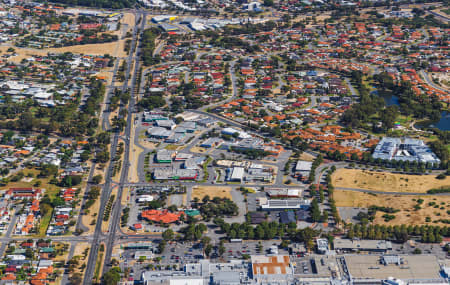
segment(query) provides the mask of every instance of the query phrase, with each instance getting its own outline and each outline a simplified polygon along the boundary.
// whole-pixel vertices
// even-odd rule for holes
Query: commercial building
[[[154,197],[151,195],[141,195],[139,196],[138,196],[136,200],[137,200],[138,203],[150,202],[154,200]]]
[[[251,136],[247,133],[243,131],[234,129],[229,127],[227,128],[222,129],[221,133],[225,135],[233,135],[237,134],[237,137],[241,139],[251,138]]]
[[[153,172],[153,178],[156,180],[194,180],[198,177],[198,173],[196,170],[188,169],[166,168],[155,168]]]
[[[250,137],[249,138],[245,138],[237,142],[233,143],[223,143],[220,148],[228,150],[232,149],[241,150],[264,150],[264,142],[262,139]]]
[[[261,167],[254,167],[248,168],[247,173],[244,178],[247,181],[254,181],[271,182],[273,177],[272,168],[265,168],[264,169],[262,165],[258,165]]]
[[[293,275],[293,267],[291,266],[290,259],[288,255],[277,255],[273,256],[257,255],[252,255],[251,258],[252,270],[252,274],[253,278],[262,281],[262,280],[273,281],[287,281],[292,279]]]
[[[172,130],[176,127],[176,123],[172,120],[156,120],[155,122],[155,126],[167,129],[168,130]]]
[[[376,255],[346,255],[344,258],[346,267],[351,278],[352,284],[382,284],[383,280],[390,278],[395,278],[400,279],[410,284],[416,283],[429,284],[443,284],[444,279],[440,276],[440,267],[436,256],[430,255],[386,255],[382,256]]]
[[[251,284],[251,280],[249,276],[250,263],[242,260],[232,260],[226,263],[212,263],[208,260],[204,260],[201,260],[197,263],[191,263],[185,264],[183,271],[166,271],[162,270],[158,271],[146,271],[142,273],[141,280],[144,285],[156,284],[179,285],[205,285],[209,284],[214,285],[228,285]]]
[[[223,140],[222,139],[213,137],[214,138],[209,138],[202,143],[201,142],[200,147],[207,148],[211,148],[220,146],[223,142]]]
[[[384,137],[378,144],[375,149],[372,155],[374,159],[391,160],[406,161],[413,162],[413,161],[426,163],[439,164],[440,160],[422,140],[407,138],[398,138]]]
[[[334,239],[334,248],[336,251],[345,252],[362,251],[383,252],[387,252],[388,250],[392,250],[392,244],[390,241],[382,240],[362,240],[340,239]]]
[[[305,209],[309,209],[311,202],[311,200],[305,199],[287,199],[283,200],[279,199],[272,200],[264,198],[260,198],[259,200],[260,206],[262,210],[271,211],[277,211],[286,210],[293,209],[291,210]]]
[[[162,150],[158,150],[155,157],[155,161],[158,163],[171,163],[174,156],[176,155],[176,151],[172,151],[165,149],[160,149]]]
[[[177,153],[174,160],[177,161],[184,161],[193,157],[193,154],[185,153]]]
[[[160,120],[168,120],[168,118],[159,113],[145,112],[143,114],[143,121],[146,122],[152,122]]]
[[[134,253],[134,258],[137,259],[151,260],[153,257],[154,256],[152,251],[147,251],[139,250]]]
[[[244,175],[245,171],[243,167],[234,167],[230,170],[229,171],[229,181],[238,182],[242,182],[244,178]]]
[[[185,160],[183,164],[183,168],[186,169],[195,170],[199,170],[200,168],[198,163],[198,159],[196,158],[190,158],[186,160]]]
[[[174,32],[179,31],[179,28],[176,26],[170,24],[164,23],[160,23],[158,26],[166,32]]]
[[[151,21],[154,23],[159,23],[168,21],[172,21],[178,18],[178,16],[176,15],[159,15],[152,17]]]
[[[177,129],[183,129],[188,133],[194,133],[197,127],[197,126],[196,122],[181,122],[183,123],[179,124]]]
[[[304,177],[308,177],[312,168],[312,162],[308,161],[303,161],[299,160],[296,164],[295,169],[296,174]]]
[[[301,197],[304,189],[296,188],[267,188],[266,191],[270,198],[297,198]]]
[[[150,221],[156,222],[160,222],[166,224],[177,222],[184,213],[185,212],[182,212],[172,213],[167,210],[162,210],[164,211],[158,210],[146,210],[141,213],[141,218]]]
[[[147,134],[150,138],[163,139],[167,139],[172,133],[172,132],[162,127],[152,127],[147,130]]]
[[[151,250],[153,249],[153,245],[152,242],[131,242],[123,245],[121,245],[121,248],[128,250]]]
[[[317,252],[323,254],[327,253],[329,249],[329,244],[327,239],[322,239],[320,238],[316,240],[317,246]]]

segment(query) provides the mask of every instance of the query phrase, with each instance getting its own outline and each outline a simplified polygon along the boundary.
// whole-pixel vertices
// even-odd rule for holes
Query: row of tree
[[[141,44],[141,57],[143,61],[145,66],[149,66],[155,64],[159,62],[159,59],[153,56],[154,51],[156,46],[155,41],[158,36],[161,32],[156,28],[151,28],[145,30],[142,35]]]
[[[320,232],[314,230],[310,228],[301,229],[297,230],[295,222],[294,223],[284,224],[278,223],[274,221],[270,222],[264,221],[261,223],[254,226],[248,222],[242,223],[231,223],[233,224],[226,223],[222,218],[215,218],[214,222],[226,236],[227,239],[232,239],[236,238],[254,240],[268,240],[276,238],[286,239],[297,242],[304,242],[309,249],[314,249],[314,238],[319,236]]]
[[[443,237],[450,237],[450,227],[444,226],[443,227],[437,226],[424,226],[400,225],[392,226],[365,224],[346,224],[347,233],[347,237],[352,239],[354,238],[378,240],[390,240],[404,243],[412,237],[420,236],[422,242],[429,243],[438,243],[442,241]]]

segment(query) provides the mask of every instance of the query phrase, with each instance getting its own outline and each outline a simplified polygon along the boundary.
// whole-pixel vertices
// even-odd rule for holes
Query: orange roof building
[[[150,221],[165,223],[165,224],[177,222],[184,213],[185,212],[172,213],[167,210],[146,210],[141,213],[141,217]]]

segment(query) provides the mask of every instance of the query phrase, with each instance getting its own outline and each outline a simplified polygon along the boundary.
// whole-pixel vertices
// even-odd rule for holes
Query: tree
[[[30,131],[33,129],[34,125],[34,119],[32,113],[28,112],[24,113],[22,113],[19,118],[18,123],[19,128],[24,131]]]
[[[323,209],[322,221],[325,223],[329,222],[328,221],[328,211],[324,210]]]
[[[311,207],[310,211],[311,215],[311,218],[313,222],[319,222],[321,219],[321,214],[317,200],[318,199],[313,199],[312,204],[311,202]]]
[[[103,179],[102,175],[98,174],[99,175],[95,175],[92,179],[92,182],[95,184],[99,184],[102,180]]]
[[[226,249],[225,248],[223,244],[222,243],[219,245],[218,252],[219,250],[219,255],[222,256],[225,252]]]
[[[158,252],[161,254],[164,250],[166,245],[166,241],[164,240],[162,240],[158,245]]]
[[[204,251],[206,256],[209,257],[213,248],[214,247],[210,244],[208,244],[205,248],[205,250]]]
[[[163,232],[162,237],[165,241],[168,241],[173,239],[174,235],[174,233],[172,229],[167,229],[167,230]]]
[[[82,283],[82,274],[80,273],[74,273],[74,275],[73,273],[69,279],[70,283],[70,284],[77,285]]]
[[[122,131],[126,125],[126,123],[127,123],[125,119],[114,116],[112,120],[112,126],[119,131]]]
[[[202,199],[202,201],[203,203],[207,203],[210,199],[209,195],[205,195]]]
[[[120,275],[121,271],[119,267],[112,267],[103,277],[103,283],[107,285],[117,285],[121,278]]]

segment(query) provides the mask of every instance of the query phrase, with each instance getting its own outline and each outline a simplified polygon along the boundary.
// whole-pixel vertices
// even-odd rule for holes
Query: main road
[[[130,93],[130,101],[128,107],[129,114],[127,118],[127,124],[125,130],[125,149],[123,165],[120,178],[120,183],[116,200],[113,207],[109,231],[109,236],[107,240],[106,251],[104,263],[103,272],[105,272],[110,267],[112,252],[114,244],[116,237],[116,233],[120,222],[121,208],[121,203],[123,192],[123,183],[127,182],[128,173],[130,164],[129,161],[129,157],[130,141],[131,129],[133,126],[133,122],[131,113],[134,109],[135,101],[135,93],[134,95],[135,88],[131,88]],[[140,65],[139,61],[137,60],[134,66],[135,68],[131,82],[131,87],[135,86],[136,82],[136,77],[138,76]],[[142,18],[140,31],[141,35],[144,30],[146,21],[146,14],[142,14]],[[137,46],[136,55],[140,55],[140,48],[139,43]]]
[[[110,153],[111,161],[108,167],[105,177],[105,183],[101,193],[100,202],[100,208],[98,212],[98,216],[91,248],[86,268],[83,284],[87,285],[92,283],[100,246],[102,234],[102,224],[106,206],[110,197],[112,190],[111,184],[113,175],[113,171],[114,165],[112,160],[115,156],[120,135],[120,131],[116,130],[114,133],[111,145]],[[124,83],[121,90],[124,92],[128,89],[128,83],[130,76],[131,67],[134,61],[134,50],[136,45],[138,30],[138,21],[140,20],[141,14],[137,12],[135,20],[136,20],[132,35],[131,49],[128,57]],[[122,169],[128,169],[128,161],[124,161]],[[104,111],[103,116],[104,121],[106,116],[110,114]],[[109,238],[107,235],[106,243],[110,244]],[[129,102],[134,102],[131,98]],[[124,148],[128,151],[128,146]],[[116,223],[113,219],[111,223]],[[142,22],[145,24],[145,18]],[[124,109],[123,105],[120,109]],[[128,116],[128,122],[130,117]]]

